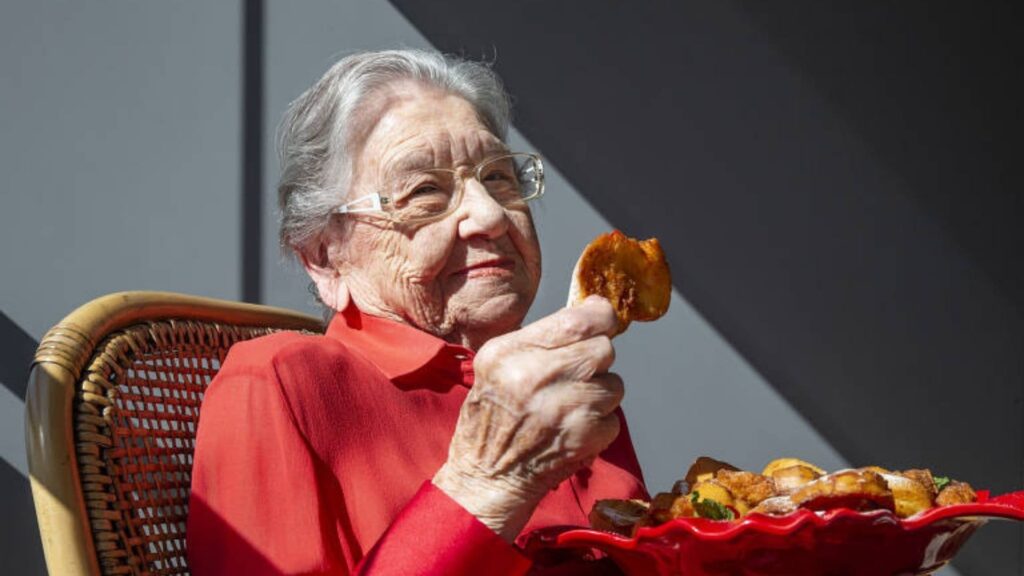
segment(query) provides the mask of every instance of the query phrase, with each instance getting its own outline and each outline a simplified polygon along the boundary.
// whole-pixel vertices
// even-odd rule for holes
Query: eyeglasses
[[[544,173],[542,161],[537,155],[528,153],[510,153],[485,160],[466,173],[450,169],[424,169],[401,175],[385,185],[383,191],[369,194],[353,200],[333,210],[337,214],[380,213],[389,219],[406,224],[428,222],[442,218],[452,212],[461,202],[464,190],[464,181],[468,176],[481,183],[493,199],[506,209],[514,209],[542,195],[544,191]]]

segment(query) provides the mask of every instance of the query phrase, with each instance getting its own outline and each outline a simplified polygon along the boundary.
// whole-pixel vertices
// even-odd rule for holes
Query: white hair
[[[343,203],[348,194],[347,185],[352,173],[352,153],[362,143],[354,140],[361,132],[359,123],[376,122],[377,118],[362,118],[385,89],[401,82],[414,81],[460,96],[473,106],[484,123],[498,138],[505,140],[509,124],[510,100],[499,78],[488,65],[432,51],[405,49],[356,53],[343,58],[335,64],[310,88],[290,104],[278,130],[278,147],[281,175],[278,185],[278,203],[281,217],[279,234],[282,247],[290,251],[303,251],[317,245],[334,209]]]

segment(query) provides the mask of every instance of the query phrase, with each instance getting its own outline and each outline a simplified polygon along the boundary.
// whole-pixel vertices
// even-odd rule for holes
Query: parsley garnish
[[[695,491],[691,496],[691,502],[698,516],[714,520],[733,520],[735,516],[731,509],[712,499],[701,499],[699,493]]]
[[[941,492],[951,481],[951,478],[943,476],[935,476],[933,477],[937,492]]]

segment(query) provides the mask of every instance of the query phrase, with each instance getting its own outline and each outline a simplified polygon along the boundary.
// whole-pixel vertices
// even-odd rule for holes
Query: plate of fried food
[[[552,528],[533,533],[526,550],[537,555],[560,549],[594,549],[608,556],[628,575],[739,576],[787,576],[836,575],[865,576],[930,574],[948,563],[970,536],[990,519],[1024,520],[1024,491],[992,497],[987,491],[975,491],[968,483],[937,475],[926,469],[894,471],[872,466],[830,472],[794,457],[773,460],[758,473],[742,470],[714,458],[700,457],[670,491],[657,494],[650,500],[599,500],[590,515],[591,528]]]
[[[670,491],[657,494],[650,500],[600,500],[590,514],[591,528],[559,527],[538,530],[528,537],[526,549],[540,563],[570,551],[585,550],[584,556],[607,555],[628,575],[737,576],[875,576],[931,574],[949,562],[970,536],[991,518],[1024,521],[1024,491],[993,497],[986,491],[975,491],[969,484],[937,475],[926,469],[893,471],[874,466],[828,472],[796,457],[773,460],[757,474],[712,458],[700,457]],[[618,333],[624,332],[633,321],[653,321],[667,311],[671,296],[671,279],[665,255],[656,239],[640,241],[615,231],[597,237],[585,248],[573,272],[569,300],[570,307],[595,293],[611,302],[619,321]]]

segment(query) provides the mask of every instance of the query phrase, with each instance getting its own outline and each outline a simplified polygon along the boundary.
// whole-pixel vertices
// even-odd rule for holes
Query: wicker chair
[[[133,574],[188,574],[185,552],[185,532],[195,432],[204,390],[234,343],[281,330],[323,331],[321,320],[288,310],[167,293],[128,292],[103,296],[77,309],[45,335],[38,349],[30,376],[26,407],[26,435],[32,490],[49,573],[66,575]]]

